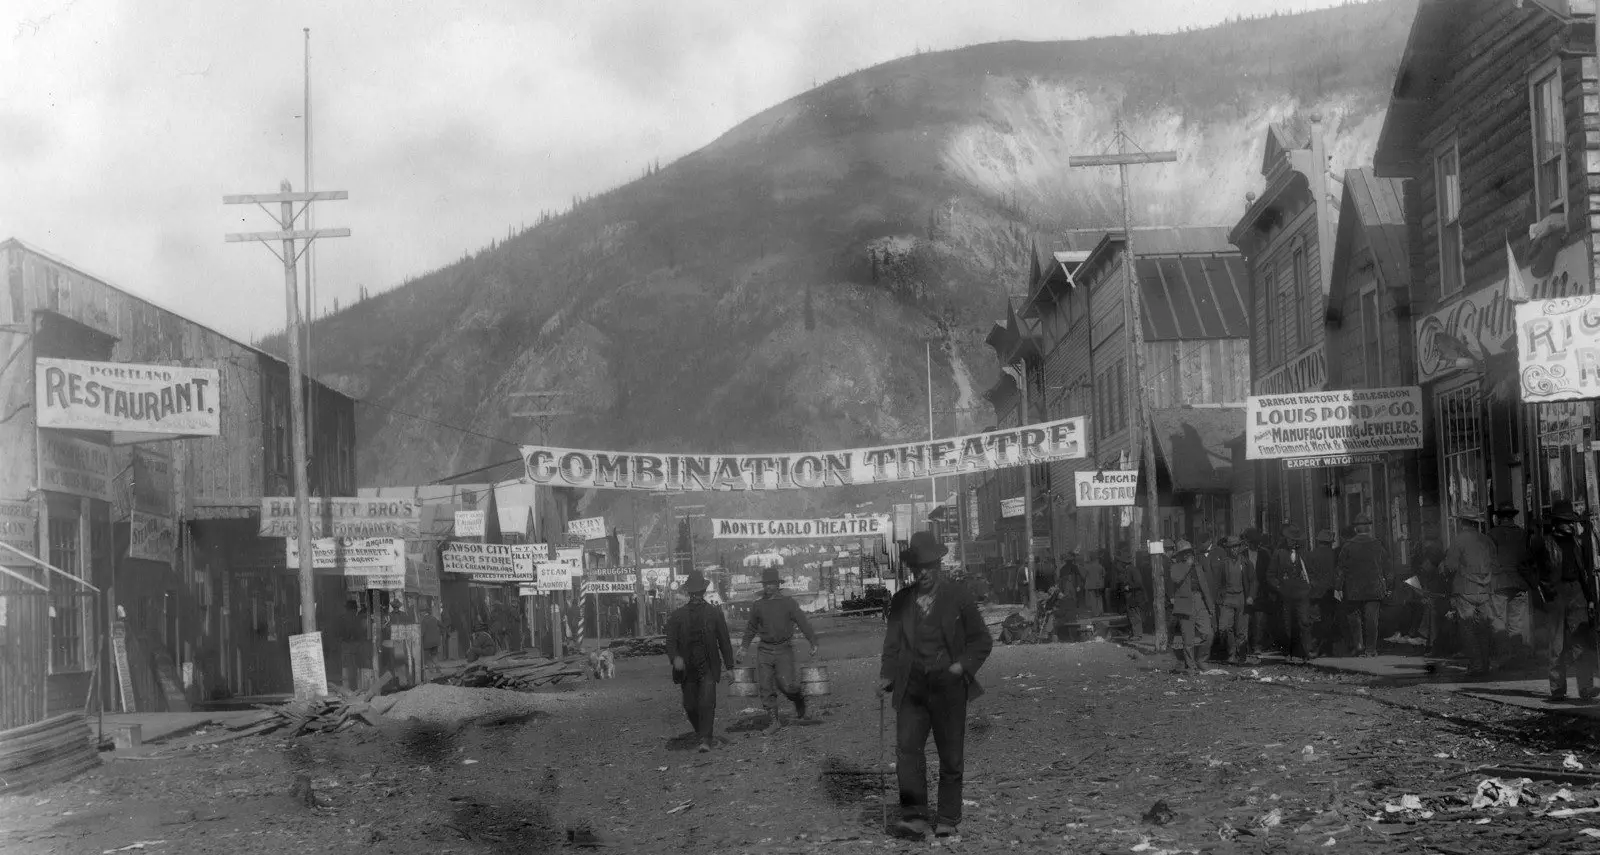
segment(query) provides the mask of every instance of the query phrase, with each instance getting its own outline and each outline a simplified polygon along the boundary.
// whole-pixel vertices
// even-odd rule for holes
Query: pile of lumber
[[[375,700],[379,692],[392,678],[387,672],[373,687],[361,693],[351,693],[333,686],[331,695],[315,699],[296,699],[280,705],[254,705],[263,712],[256,716],[229,726],[232,735],[225,738],[240,738],[286,730],[287,736],[299,736],[310,733],[332,733],[363,724],[376,727],[381,724],[384,704]]]
[[[558,683],[565,679],[584,677],[588,671],[587,655],[569,655],[556,660],[534,654],[507,653],[473,662],[456,669],[448,669],[430,681],[435,683],[478,688],[483,687],[527,691],[535,688]]]
[[[0,793],[11,794],[22,793],[67,780],[82,772],[100,765],[99,757],[88,725],[82,713],[69,713],[0,732]]]
[[[614,640],[610,646],[614,656],[621,657],[664,656],[666,652],[666,635],[655,635],[637,638],[627,638]]]

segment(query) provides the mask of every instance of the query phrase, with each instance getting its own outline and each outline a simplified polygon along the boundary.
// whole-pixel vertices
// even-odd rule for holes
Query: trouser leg
[[[757,649],[757,681],[763,707],[770,713],[776,714],[778,710],[778,683],[776,674],[777,662],[776,647],[761,643]]]
[[[701,740],[708,742],[713,739],[718,683],[717,679],[707,678],[697,681],[697,694],[696,698],[697,718],[696,731]]]
[[[1379,623],[1381,608],[1381,601],[1371,600],[1364,602],[1362,607],[1364,638],[1365,649],[1372,655],[1376,655],[1378,651]]]
[[[955,826],[961,821],[963,804],[964,746],[968,690],[965,678],[943,675],[939,687],[930,692],[931,702],[930,724],[939,759],[937,821]]]
[[[928,804],[928,789],[924,748],[931,728],[931,714],[926,676],[914,674],[910,677],[896,712],[896,770],[902,819],[925,818]]]
[[[778,692],[797,706],[803,702],[801,687],[796,666],[793,644],[778,645],[775,668],[775,680]]]
[[[698,687],[698,681],[687,678],[680,684],[683,708],[691,728],[698,733],[700,729],[699,712],[700,714]]]

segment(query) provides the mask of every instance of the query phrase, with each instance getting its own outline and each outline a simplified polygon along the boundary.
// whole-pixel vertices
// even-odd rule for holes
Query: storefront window
[[[49,573],[50,624],[51,628],[49,664],[51,673],[85,671],[85,615],[78,583],[54,573]],[[84,574],[80,534],[80,520],[76,499],[61,503],[51,499],[48,522],[49,560],[54,567],[80,577]]]
[[[1541,484],[1541,506],[1547,507],[1556,500],[1565,499],[1571,501],[1580,514],[1588,509],[1588,486],[1584,455],[1586,439],[1591,423],[1591,405],[1587,402],[1560,402],[1535,405],[1539,439],[1539,473]]]
[[[1484,478],[1485,474],[1483,417],[1480,392],[1475,384],[1440,393],[1438,397],[1438,417],[1442,435],[1441,451],[1445,478],[1447,515],[1452,518],[1462,514],[1482,514],[1485,509]]]

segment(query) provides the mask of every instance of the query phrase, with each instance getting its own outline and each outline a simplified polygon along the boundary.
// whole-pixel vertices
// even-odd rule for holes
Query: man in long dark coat
[[[1545,619],[1549,621],[1550,637],[1549,691],[1552,700],[1566,699],[1569,664],[1575,666],[1579,697],[1586,701],[1595,699],[1600,693],[1595,684],[1597,662],[1595,626],[1596,612],[1596,593],[1594,583],[1594,560],[1590,545],[1593,536],[1568,500],[1558,500],[1551,507],[1545,528],[1532,539],[1529,561]]]
[[[1308,661],[1315,648],[1311,635],[1312,620],[1311,615],[1311,569],[1308,563],[1302,530],[1298,526],[1290,525],[1283,529],[1283,544],[1274,555],[1272,570],[1278,592],[1282,599],[1285,655],[1292,660],[1298,654],[1303,661]]]
[[[938,797],[934,831],[937,837],[954,837],[962,815],[962,795],[967,704],[982,694],[975,675],[992,651],[993,640],[974,599],[962,586],[942,581],[942,561],[947,549],[928,532],[915,532],[900,558],[915,576],[915,582],[897,592],[891,601],[881,660],[880,691],[891,694],[896,716],[896,765],[902,817],[893,829],[898,835],[921,838],[929,832],[925,745],[932,732],[939,756]]]
[[[1373,519],[1363,512],[1353,522],[1354,535],[1338,552],[1337,567],[1354,647],[1358,656],[1378,656],[1379,620],[1382,604],[1390,592],[1390,554],[1386,546],[1373,536]]]
[[[673,669],[674,681],[681,685],[684,710],[699,742],[697,750],[703,754],[715,747],[713,729],[719,680],[724,666],[731,671],[734,660],[729,629],[721,611],[707,602],[705,595],[710,583],[702,576],[695,575],[687,579],[683,587],[690,600],[670,615],[666,629],[666,650]]]

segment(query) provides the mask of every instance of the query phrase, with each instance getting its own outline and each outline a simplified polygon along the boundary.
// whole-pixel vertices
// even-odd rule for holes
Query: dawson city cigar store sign
[[[1246,411],[1247,459],[1280,459],[1420,449],[1423,443],[1421,397],[1419,386],[1348,390],[1273,396],[1250,396]]]
[[[533,446],[521,448],[527,476],[534,483],[576,487],[652,491],[701,491],[792,490],[904,481],[978,472],[1085,456],[1084,417],[1073,418],[940,440],[861,449],[803,453],[724,455],[593,451]]]
[[[96,362],[69,359],[37,358],[35,388],[38,427],[106,431],[125,437],[117,442],[154,438],[220,436],[220,416],[217,370],[183,366]]]

